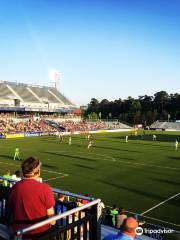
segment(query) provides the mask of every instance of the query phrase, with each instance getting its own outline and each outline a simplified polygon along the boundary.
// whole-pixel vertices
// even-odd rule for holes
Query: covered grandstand
[[[66,97],[59,91],[56,88],[43,86],[25,84],[21,83],[17,83],[5,81],[0,81],[0,110],[3,111],[13,111],[14,109],[17,111],[28,111],[51,112],[61,112],[70,110],[76,108],[75,104],[74,104]]]

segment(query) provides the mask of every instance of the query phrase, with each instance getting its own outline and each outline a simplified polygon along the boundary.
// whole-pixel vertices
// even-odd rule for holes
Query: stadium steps
[[[37,103],[38,101],[34,96],[33,94],[29,92],[26,85],[25,86],[21,85],[9,84],[12,89],[25,101],[23,102],[35,102]]]
[[[0,98],[4,99],[8,99],[9,100],[13,98],[16,98],[16,96],[14,96],[14,95],[7,86],[7,85],[0,83]]]
[[[56,95],[62,102],[64,102],[65,105],[73,105],[69,100],[54,88],[51,88],[50,91]]]
[[[43,87],[38,87],[40,88],[34,87],[30,87],[31,90],[41,99],[45,101],[47,101],[51,103],[59,103],[59,101],[51,94],[50,94],[48,90],[49,90],[49,88]]]
[[[65,128],[61,126],[55,122],[50,120],[44,120],[44,124],[45,123],[53,128],[58,131],[61,132],[65,131]]]

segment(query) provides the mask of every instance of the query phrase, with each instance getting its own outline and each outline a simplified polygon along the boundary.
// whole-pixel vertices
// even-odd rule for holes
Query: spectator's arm
[[[54,216],[54,208],[53,207],[48,209],[47,210],[47,216],[50,217]],[[55,225],[56,221],[53,221],[49,224],[54,225]]]

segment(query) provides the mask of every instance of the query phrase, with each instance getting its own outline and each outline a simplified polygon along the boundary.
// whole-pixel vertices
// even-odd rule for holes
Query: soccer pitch
[[[87,150],[87,141],[84,136],[72,136],[72,145],[68,146],[68,137],[65,137],[63,143],[53,136],[12,139],[2,139],[0,142],[0,174],[3,175],[6,169],[10,169],[12,173],[20,168],[21,161],[13,161],[13,155],[15,147],[19,147],[21,158],[24,159],[32,155],[38,156],[42,163],[42,170],[41,175],[44,181],[54,187],[73,192],[83,194],[87,193],[97,198],[101,198],[107,207],[115,203],[119,206],[123,206],[126,210],[138,213],[142,213],[146,216],[164,221],[165,222],[156,222],[162,225],[167,225],[175,229],[180,230],[180,147],[175,151],[175,139],[180,140],[178,133],[168,132],[153,132],[147,131],[142,140],[139,132],[137,137],[130,134],[132,133],[93,134],[93,147]],[[157,141],[151,141],[154,133],[157,137]],[[125,142],[125,135],[129,135],[128,143]],[[151,218],[150,222],[154,221]]]

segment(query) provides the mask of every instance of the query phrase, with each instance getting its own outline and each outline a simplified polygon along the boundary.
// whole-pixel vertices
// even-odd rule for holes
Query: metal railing
[[[82,206],[74,208],[75,209],[70,210],[59,215],[54,216],[43,221],[32,225],[30,226],[17,231],[16,234],[16,239],[20,240],[24,234],[26,234],[29,232],[52,222],[55,221],[65,218],[69,216],[87,209],[93,206],[98,206],[96,218],[96,228],[94,228],[92,233],[89,235],[93,235],[93,239],[92,237],[88,238],[89,239],[95,240],[96,239],[100,239],[100,233],[99,229],[98,224],[100,224],[101,208],[100,204],[102,200],[98,199],[96,200],[95,200]],[[90,220],[90,218],[87,218],[87,220]],[[82,223],[83,225],[83,220]],[[77,225],[79,224],[74,224]],[[61,234],[61,231],[60,232]],[[82,236],[81,237],[82,239]]]
[[[60,214],[47,218],[47,219],[23,228],[16,231],[13,235],[12,240],[20,240],[26,237],[31,237],[31,239],[39,239],[46,240],[50,239],[57,240],[75,239],[80,240],[101,240],[101,223],[102,207],[101,200],[65,191],[61,191],[60,189],[55,188],[51,190],[53,190],[54,194],[60,193],[69,197],[69,202],[63,203],[61,201],[62,207],[66,206],[66,210]],[[0,223],[4,224],[8,223],[7,214],[7,199],[9,192],[10,188],[8,187],[0,186]],[[46,225],[56,221],[56,225],[44,232],[39,234],[32,234],[31,231]],[[88,200],[88,203],[78,207],[73,200],[78,198],[84,200]],[[0,176],[0,180],[5,180],[11,183],[15,181],[10,179],[5,179]]]

